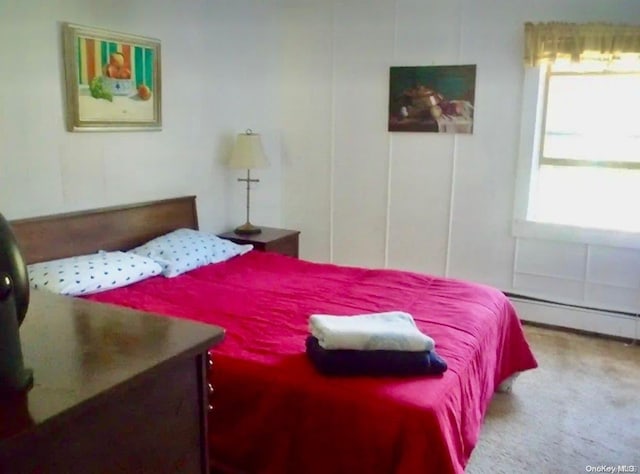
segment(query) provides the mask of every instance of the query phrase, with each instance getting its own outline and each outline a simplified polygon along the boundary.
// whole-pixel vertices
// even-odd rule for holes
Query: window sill
[[[515,237],[545,240],[559,241],[624,248],[640,249],[640,233],[598,229],[547,223],[519,219],[515,219],[512,230]]]

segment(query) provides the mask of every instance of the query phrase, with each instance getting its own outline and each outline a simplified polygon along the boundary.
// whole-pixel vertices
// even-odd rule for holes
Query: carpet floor
[[[594,469],[600,466],[636,466],[630,472],[640,472],[640,343],[628,344],[623,342],[530,326],[525,326],[527,337],[539,363],[539,368],[523,373],[515,382],[511,394],[495,394],[485,420],[479,442],[471,456],[466,472],[470,474],[509,473],[570,473],[601,472]]]

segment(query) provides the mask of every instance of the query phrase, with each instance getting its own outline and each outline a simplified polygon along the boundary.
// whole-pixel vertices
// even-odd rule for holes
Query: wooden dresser
[[[208,473],[207,434],[208,385],[206,378],[208,349],[222,341],[225,332],[221,328],[32,290],[29,312],[20,330],[25,364],[34,371],[34,387],[22,398],[0,401],[0,473]]]

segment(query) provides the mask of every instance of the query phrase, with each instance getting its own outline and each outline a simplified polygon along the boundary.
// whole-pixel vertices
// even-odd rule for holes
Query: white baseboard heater
[[[568,328],[588,332],[595,333],[636,340],[640,339],[640,315],[636,314],[617,311],[611,311],[566,304],[518,295],[511,293],[505,293],[515,306],[522,321]]]

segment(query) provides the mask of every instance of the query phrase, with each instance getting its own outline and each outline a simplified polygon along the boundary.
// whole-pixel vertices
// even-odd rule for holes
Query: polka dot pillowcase
[[[32,264],[28,265],[28,271],[31,288],[47,290],[56,293],[75,296],[92,294],[128,285],[161,274],[162,269],[156,262],[151,259],[119,251],[111,252],[102,251],[96,254],[85,255]]]
[[[238,245],[228,240],[222,239],[213,234],[186,228],[177,230],[151,240],[145,244],[128,252],[150,258],[162,266],[162,274],[166,277],[174,277],[186,272],[208,264],[222,262],[236,256],[245,254],[252,249],[253,245]]]

